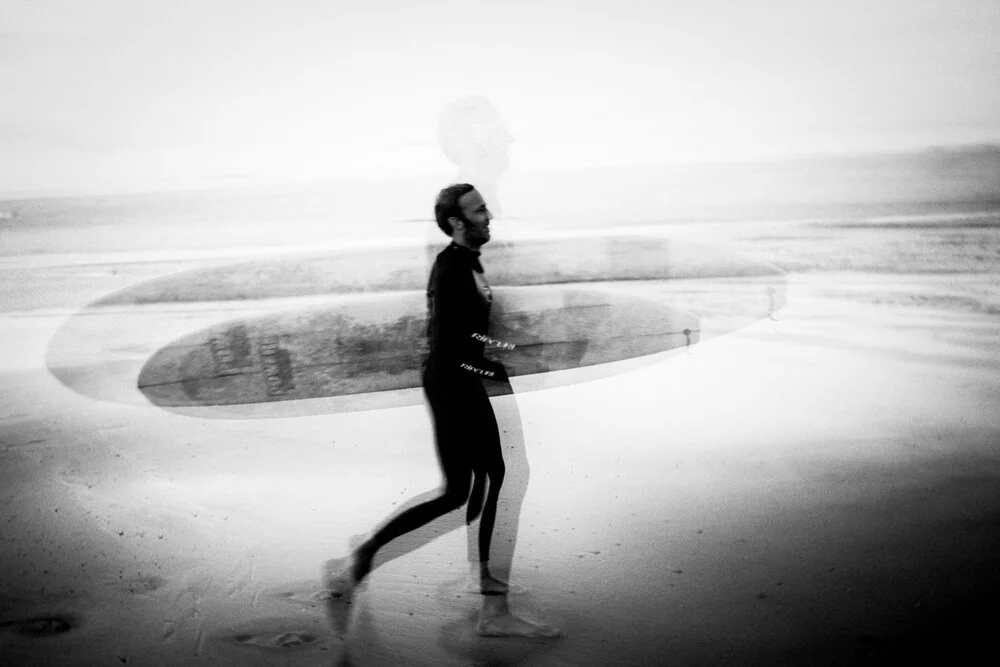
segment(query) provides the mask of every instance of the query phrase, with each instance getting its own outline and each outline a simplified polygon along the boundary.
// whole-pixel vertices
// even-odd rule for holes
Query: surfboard
[[[380,248],[350,249],[325,253],[303,253],[282,257],[268,257],[225,265],[184,271],[137,285],[99,300],[95,305],[178,303],[297,297],[334,294],[425,290],[433,256],[445,245],[415,244]],[[547,238],[492,242],[482,248],[482,261],[491,284],[517,286],[588,282],[767,276],[777,279],[784,275],[777,267],[745,255],[709,246],[666,238],[630,236],[587,236],[558,239]]]
[[[164,406],[254,404],[415,388],[421,386],[421,365],[426,355],[426,297],[421,291],[385,294],[338,307],[304,308],[231,321],[197,331],[165,346],[152,355],[139,374],[138,387],[152,403]],[[489,334],[488,356],[504,364],[512,377],[590,366],[651,354],[692,344],[698,340],[698,322],[694,316],[666,304],[598,291],[558,286],[496,287]]]
[[[318,414],[419,404],[423,399],[420,390],[379,387],[418,387],[413,372],[422,353],[424,298],[429,262],[442,246],[418,244],[283,255],[172,272],[107,295],[71,314],[51,338],[45,359],[50,372],[69,389],[89,398],[133,405],[154,405],[180,413],[209,418],[251,418]],[[784,302],[785,275],[774,266],[745,255],[718,248],[664,238],[608,235],[493,242],[484,248],[483,261],[494,290],[511,290],[512,306],[497,302],[493,338],[520,337],[521,345],[508,357],[498,349],[494,358],[512,367],[514,391],[528,391],[588,381],[641,366],[647,358],[733,331],[779,310]],[[370,368],[378,357],[369,355],[337,364],[324,358],[316,346],[340,321],[359,350],[385,346],[387,357],[404,370],[397,374]],[[667,323],[666,328],[647,327],[650,336],[599,335],[600,313],[611,313],[604,321],[630,323],[651,312]],[[583,317],[581,302],[580,290],[606,293],[591,315]],[[332,368],[330,377],[295,368],[308,365],[306,359]],[[559,327],[574,322],[589,335],[567,338]],[[697,326],[681,327],[682,312],[695,316]],[[357,394],[337,394],[346,388],[374,390]],[[677,335],[687,327],[697,335]],[[513,288],[539,288],[529,294]],[[253,400],[261,403],[215,402]]]

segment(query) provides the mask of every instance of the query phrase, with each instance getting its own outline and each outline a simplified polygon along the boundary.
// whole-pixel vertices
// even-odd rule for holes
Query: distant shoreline
[[[715,172],[734,172],[804,167],[837,168],[843,166],[909,164],[923,163],[941,168],[943,163],[952,168],[964,162],[975,165],[984,162],[994,165],[991,174],[994,178],[1000,163],[1000,143],[978,143],[974,144],[936,145],[888,151],[858,151],[793,153],[772,155],[754,159],[745,158],[728,160],[690,160],[620,164],[572,166],[518,169],[515,162],[512,171],[503,178],[507,182],[520,178],[545,180],[549,175],[568,175],[575,177],[585,174],[639,172],[666,172],[675,174]],[[321,175],[309,180],[269,180],[218,183],[210,180],[196,184],[175,184],[143,187],[127,186],[106,189],[56,188],[46,191],[32,190],[0,191],[0,209],[16,202],[177,195],[199,196],[208,193],[240,193],[283,190],[304,191],[327,188],[392,186],[405,182],[451,182],[450,174],[421,172],[409,177],[388,176],[384,178],[334,179]]]

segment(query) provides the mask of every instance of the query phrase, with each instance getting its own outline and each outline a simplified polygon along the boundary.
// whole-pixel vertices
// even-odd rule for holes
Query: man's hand
[[[501,363],[495,363],[495,366],[491,367],[491,370],[494,370],[494,375],[490,379],[499,382],[509,383],[510,381],[506,368]]]

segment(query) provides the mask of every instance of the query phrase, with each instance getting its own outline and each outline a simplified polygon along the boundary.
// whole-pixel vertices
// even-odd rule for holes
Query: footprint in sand
[[[140,575],[123,582],[130,593],[141,594],[150,593],[158,590],[164,587],[168,583],[165,579],[161,577],[153,575],[144,576]]]
[[[262,590],[260,594],[261,597],[308,608],[317,608],[328,602],[335,593],[326,589],[321,589],[316,581],[302,581]]]
[[[560,630],[552,626],[525,618],[514,616],[501,617],[503,618],[483,619],[477,624],[476,631],[480,637],[489,638],[531,638],[546,639],[557,638],[561,636]]]
[[[0,623],[0,628],[10,629],[16,634],[24,637],[43,638],[60,635],[79,627],[81,623],[80,618],[70,615],[54,615],[15,621],[11,621]]]
[[[324,641],[329,640],[330,636],[323,618],[319,615],[309,615],[295,614],[291,616],[278,615],[253,619],[212,633],[214,640],[231,646],[252,647],[257,649],[276,650],[282,649],[307,650],[318,647],[325,650]]]
[[[233,642],[243,645],[253,645],[268,648],[297,648],[315,643],[318,639],[316,635],[303,631],[289,631],[278,635],[264,634],[243,634],[232,637]]]
[[[339,561],[334,561],[326,565],[336,568],[332,571],[327,568],[321,573],[322,583],[311,581],[295,582],[261,591],[260,597],[286,604],[295,605],[302,609],[323,609],[328,624],[332,629],[336,637],[343,638],[346,634],[350,621],[354,590],[343,577],[343,573],[336,569],[337,565],[344,565]]]

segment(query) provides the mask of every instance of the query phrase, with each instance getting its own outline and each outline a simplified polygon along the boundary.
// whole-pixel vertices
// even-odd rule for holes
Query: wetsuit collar
[[[483,273],[483,268],[479,259],[481,253],[479,251],[475,251],[454,242],[452,242],[449,247],[457,249],[459,258],[460,257],[472,268],[478,272]]]

